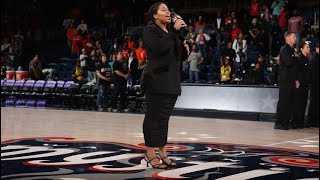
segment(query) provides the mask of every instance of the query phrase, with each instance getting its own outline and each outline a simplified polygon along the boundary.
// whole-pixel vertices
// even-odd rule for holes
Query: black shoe
[[[276,124],[275,123],[274,129],[285,130],[289,130],[289,127],[288,126],[284,126]]]

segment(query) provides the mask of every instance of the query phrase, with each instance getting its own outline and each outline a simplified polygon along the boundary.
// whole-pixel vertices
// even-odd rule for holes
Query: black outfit
[[[120,76],[114,72],[113,75],[114,88],[112,98],[112,107],[113,109],[117,109],[117,100],[120,93],[120,105],[121,105],[120,109],[125,109],[125,95],[127,87],[127,81],[124,77]],[[127,74],[128,72],[128,68],[126,64],[125,63],[118,60],[115,60],[113,64],[113,71],[115,71],[117,70],[123,73],[123,74]]]
[[[98,76],[97,84],[98,88],[97,103],[97,107],[102,107],[107,108],[108,106],[108,96],[110,91],[110,87],[111,81],[107,81],[103,79],[102,79]],[[112,70],[108,63],[104,63],[100,62],[101,63],[96,63],[96,68],[95,66],[96,71],[99,71],[104,77],[111,78],[112,76]]]
[[[311,67],[308,59],[302,53],[302,55],[298,57],[295,66],[296,66],[297,80],[298,80],[300,84],[299,88],[295,88],[294,91],[294,110],[293,119],[292,117],[293,128],[303,128],[304,126],[304,120],[308,97],[308,84],[310,83],[311,75]]]
[[[137,84],[137,80],[139,80],[141,75],[141,72],[138,65],[138,59],[135,57],[134,57],[131,62],[130,65],[130,78],[129,78],[131,82],[130,82],[131,84],[129,85],[135,85]]]
[[[146,146],[151,147],[162,147],[167,144],[168,122],[176,101],[177,96],[181,94],[180,73],[180,62],[182,55],[183,48],[182,44],[183,36],[178,32],[168,26],[169,33],[162,30],[160,27],[153,23],[149,25],[144,29],[143,40],[148,56],[148,62],[142,73],[141,80],[141,89],[145,92],[147,103],[147,111],[144,119],[143,128],[145,143]]]
[[[285,45],[281,47],[279,55],[280,55],[279,78],[278,83],[279,81],[279,99],[277,107],[277,116],[275,124],[275,128],[278,129],[288,129],[288,124],[292,116],[293,108],[293,104],[295,85],[296,77],[295,66],[296,57],[295,59],[294,49],[287,44],[285,44]]]
[[[222,58],[223,62],[226,56],[227,57],[228,55],[229,59],[229,63],[233,68],[234,66],[234,62],[236,58],[236,53],[234,49],[230,48],[225,48],[221,53]]]
[[[312,127],[319,127],[319,55],[320,54],[316,53],[313,58],[311,66],[311,99],[309,108],[308,117],[310,123]]]
[[[251,71],[250,78],[251,79],[253,84],[257,85],[264,84],[265,82],[264,73],[262,68],[258,69],[259,70],[255,69],[254,69]]]

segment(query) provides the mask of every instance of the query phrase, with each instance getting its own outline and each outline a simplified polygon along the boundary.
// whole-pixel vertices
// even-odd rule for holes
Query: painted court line
[[[317,138],[319,138],[319,136],[315,136],[313,137],[312,137],[300,139],[293,140],[287,141],[276,143],[275,143],[264,145],[261,146],[272,146],[276,145],[281,144],[289,143],[297,141],[310,139]]]

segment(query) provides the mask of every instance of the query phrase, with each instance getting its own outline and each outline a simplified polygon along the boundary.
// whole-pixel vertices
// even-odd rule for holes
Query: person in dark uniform
[[[121,51],[120,50],[117,54],[117,60],[113,62],[113,78],[114,88],[112,96],[112,112],[118,112],[117,103],[118,97],[120,94],[120,112],[121,112],[125,111],[125,102],[126,96],[125,98],[127,87],[127,82],[129,74],[128,71],[128,67],[125,63],[123,59],[123,55]]]
[[[97,103],[97,107],[99,111],[102,111],[107,109],[108,107],[108,95],[110,91],[110,86],[112,78],[112,70],[108,63],[107,64],[107,59],[105,54],[104,53],[101,57],[101,61],[95,64],[96,68],[96,73],[98,77],[97,84],[98,88]]]
[[[308,115],[309,122],[312,128],[313,127],[319,127],[319,44],[317,44],[316,47],[316,51],[312,59],[311,70],[311,98]]]
[[[143,32],[143,44],[145,45],[148,58],[148,62],[142,73],[141,80],[141,88],[146,97],[147,109],[143,124],[143,129],[145,144],[147,152],[145,158],[148,166],[150,163],[153,168],[163,169],[176,166],[176,165],[168,156],[166,150],[168,130],[168,122],[172,111],[175,105],[177,98],[181,93],[180,74],[180,62],[183,50],[183,45],[187,49],[187,45],[180,29],[186,26],[186,23],[180,18],[170,18],[171,13],[165,3],[159,2],[152,5],[149,10],[151,20]],[[156,153],[157,149],[159,153],[157,157]],[[160,159],[162,160],[162,164],[160,164]]]
[[[310,84],[310,82],[311,76],[310,78],[311,69],[310,62],[307,56],[310,54],[310,48],[308,43],[304,42],[299,46],[299,51],[300,53],[295,64],[296,67],[297,79],[298,80],[300,85],[299,87],[295,89],[294,94],[294,111],[292,121],[292,128],[295,129],[304,128],[304,124],[305,114],[307,104],[308,96],[308,84]]]
[[[280,55],[279,76],[279,81],[278,79],[279,87],[279,99],[277,107],[277,116],[274,128],[284,130],[288,130],[289,128],[288,124],[292,116],[293,108],[292,106],[294,97],[294,89],[299,87],[299,83],[296,79],[295,64],[296,59],[296,55],[293,47],[296,42],[296,37],[294,33],[287,31],[284,36],[286,44],[281,47],[279,55]]]

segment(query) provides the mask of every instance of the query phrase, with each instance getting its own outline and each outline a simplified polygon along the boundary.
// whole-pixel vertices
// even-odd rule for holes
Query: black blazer
[[[279,76],[279,81],[292,82],[296,81],[297,80],[295,64],[296,62],[296,58],[294,53],[294,49],[287,44],[283,45],[285,46],[282,46],[279,53],[280,57]]]
[[[299,79],[300,86],[302,86],[306,87],[307,85],[311,83],[311,67],[308,59],[302,53],[297,59],[296,65],[297,79],[298,81]]]
[[[183,37],[180,32],[178,32],[168,27],[168,33],[164,31],[158,26],[155,24],[150,24],[144,29],[143,36],[143,42],[145,46],[147,54],[147,62],[146,66],[143,71],[141,77],[141,88],[143,92],[149,93],[172,94],[179,95],[181,94],[180,73],[180,60],[182,56],[183,45],[182,41]]]

